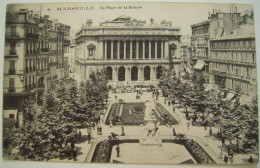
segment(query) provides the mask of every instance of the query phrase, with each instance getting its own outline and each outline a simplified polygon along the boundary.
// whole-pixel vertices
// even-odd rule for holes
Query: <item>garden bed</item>
[[[144,124],[144,112],[146,107],[145,107],[144,103],[123,103],[125,104],[113,103],[111,107],[109,113],[105,122],[105,124],[109,125],[111,120],[112,121],[113,125],[137,125]],[[122,112],[120,117],[120,109],[122,105]],[[130,115],[130,111],[131,109],[131,113]]]
[[[165,125],[170,122],[173,126],[174,125],[178,124],[178,121],[168,112],[169,111],[165,109],[160,103],[156,102],[155,103],[155,108],[158,113],[159,113],[160,117],[160,125]],[[159,114],[155,115],[157,117],[158,115]],[[156,113],[155,111],[154,113]]]

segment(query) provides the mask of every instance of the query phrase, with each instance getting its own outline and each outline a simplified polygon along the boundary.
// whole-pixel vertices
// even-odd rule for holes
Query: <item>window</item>
[[[17,33],[16,31],[16,27],[14,26],[12,26],[11,29],[11,35],[12,37],[16,37]]]
[[[15,79],[14,78],[10,78],[9,81],[9,92],[15,92]]]
[[[15,60],[10,60],[9,63],[9,74],[15,74],[16,73],[15,64]]]
[[[9,118],[14,119],[14,114],[9,114]]]
[[[246,49],[250,48],[249,47],[249,43],[250,42],[246,41]]]

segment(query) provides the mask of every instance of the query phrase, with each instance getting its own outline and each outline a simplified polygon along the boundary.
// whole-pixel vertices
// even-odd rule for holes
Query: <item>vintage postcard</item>
[[[11,3],[6,6],[3,66],[3,119],[2,156],[4,161],[30,161],[76,163],[96,163],[162,165],[202,164],[217,165],[257,165],[259,159],[257,73],[257,64],[254,4],[228,3],[156,2],[56,2],[54,3]]]

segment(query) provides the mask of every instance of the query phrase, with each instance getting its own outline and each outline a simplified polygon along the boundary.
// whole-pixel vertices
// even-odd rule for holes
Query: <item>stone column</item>
[[[163,52],[164,54],[163,49],[164,49],[163,45],[163,41],[161,41],[161,59],[164,58]]]
[[[124,41],[124,59],[126,59],[126,41]]]
[[[134,58],[131,56],[133,56],[132,47],[132,40],[130,40],[130,59]]]
[[[107,58],[107,41],[104,41],[105,45],[104,51],[105,61]]]
[[[165,58],[167,58],[168,60],[169,56],[169,42],[167,41],[165,41],[165,52],[164,50]]]
[[[100,46],[99,50],[97,54],[98,54],[98,59],[100,59],[104,58],[104,55],[103,50],[104,52],[103,48],[104,46],[103,45],[103,41],[102,41],[98,44],[100,44]],[[102,54],[102,58],[101,56]]]
[[[151,59],[151,41],[149,39],[149,59]]]
[[[155,59],[157,59],[157,39],[155,42]]]
[[[113,40],[111,40],[111,59],[115,59],[113,57]]]
[[[120,41],[118,41],[117,46],[117,59],[120,59]]]
[[[140,41],[136,40],[136,59],[139,59],[139,42]]]
[[[145,41],[143,39],[143,55],[142,59],[145,59]]]

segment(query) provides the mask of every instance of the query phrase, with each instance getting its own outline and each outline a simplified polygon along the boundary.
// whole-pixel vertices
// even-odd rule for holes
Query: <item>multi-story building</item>
[[[33,12],[26,10],[20,10],[18,13],[14,14],[7,12],[6,17],[6,32],[5,36],[4,65],[4,80],[3,84],[4,100],[4,113],[9,114],[17,120],[17,111],[19,112],[23,111],[24,98],[29,96],[33,96],[37,97],[36,95],[39,89],[37,86],[37,74],[36,67],[37,55],[38,33],[38,26],[33,17]]]
[[[257,94],[256,64],[255,41],[255,37],[254,33],[250,34],[239,35],[237,32],[236,34],[229,36],[217,39],[211,40],[211,54],[210,58],[211,64],[210,71],[213,76],[214,83],[218,85],[226,87],[227,89],[234,90],[239,89],[245,94],[253,96]],[[251,30],[247,26],[246,31],[248,32]]]
[[[209,62],[208,58],[210,53],[209,44],[210,46],[210,21],[205,21],[200,23],[191,25],[192,30],[191,45],[191,65],[194,69],[197,72],[202,73],[205,79],[205,81],[208,85],[210,83],[209,66]]]
[[[235,10],[233,13],[225,13],[214,10],[212,14],[208,17],[208,20],[191,26],[192,28],[192,59],[197,61],[195,66],[192,68],[197,69],[201,68],[203,74],[203,67],[208,64],[208,66],[204,69],[208,72],[206,76],[210,75],[210,83],[226,88],[232,91],[236,90],[237,88],[241,89],[244,94],[251,95],[255,95],[257,89],[256,84],[256,62],[255,45],[254,22],[253,15],[247,14],[243,16]],[[199,59],[201,55],[203,59]]]
[[[102,22],[98,27],[92,27],[92,22],[90,19],[81,29],[76,35],[75,44],[76,42],[76,56],[75,61],[76,73],[79,74],[81,79],[87,79],[91,71],[95,71],[99,69],[105,68],[108,75],[109,85],[114,86],[118,84],[128,85],[145,84],[157,84],[162,72],[162,68],[174,68],[177,75],[179,76],[181,68],[180,49],[180,28],[173,27],[171,22],[162,21],[160,24],[155,24],[152,18],[148,24],[146,21],[138,21],[127,16],[122,16],[110,21]]]
[[[57,26],[51,21],[47,15],[42,17],[26,9],[21,9],[17,12],[12,12],[8,11],[6,15],[6,36],[5,36],[4,81],[3,89],[4,93],[4,115],[17,119],[17,113],[22,114],[20,115],[22,121],[23,106],[25,98],[31,96],[37,99],[41,93],[43,93],[45,87],[47,87],[47,83],[51,83],[55,79],[51,78],[52,73],[56,75],[57,79],[62,79],[69,75],[62,75],[58,78],[59,71],[55,69],[61,68],[65,69],[64,56],[63,48],[64,48],[63,40],[56,39],[54,46],[60,50],[60,55],[56,53],[52,53],[52,49],[50,37],[50,33],[53,29],[57,29]],[[58,31],[59,35],[60,39],[64,39],[64,29]],[[59,73],[65,73],[64,70]],[[57,60],[60,60],[58,65]]]

